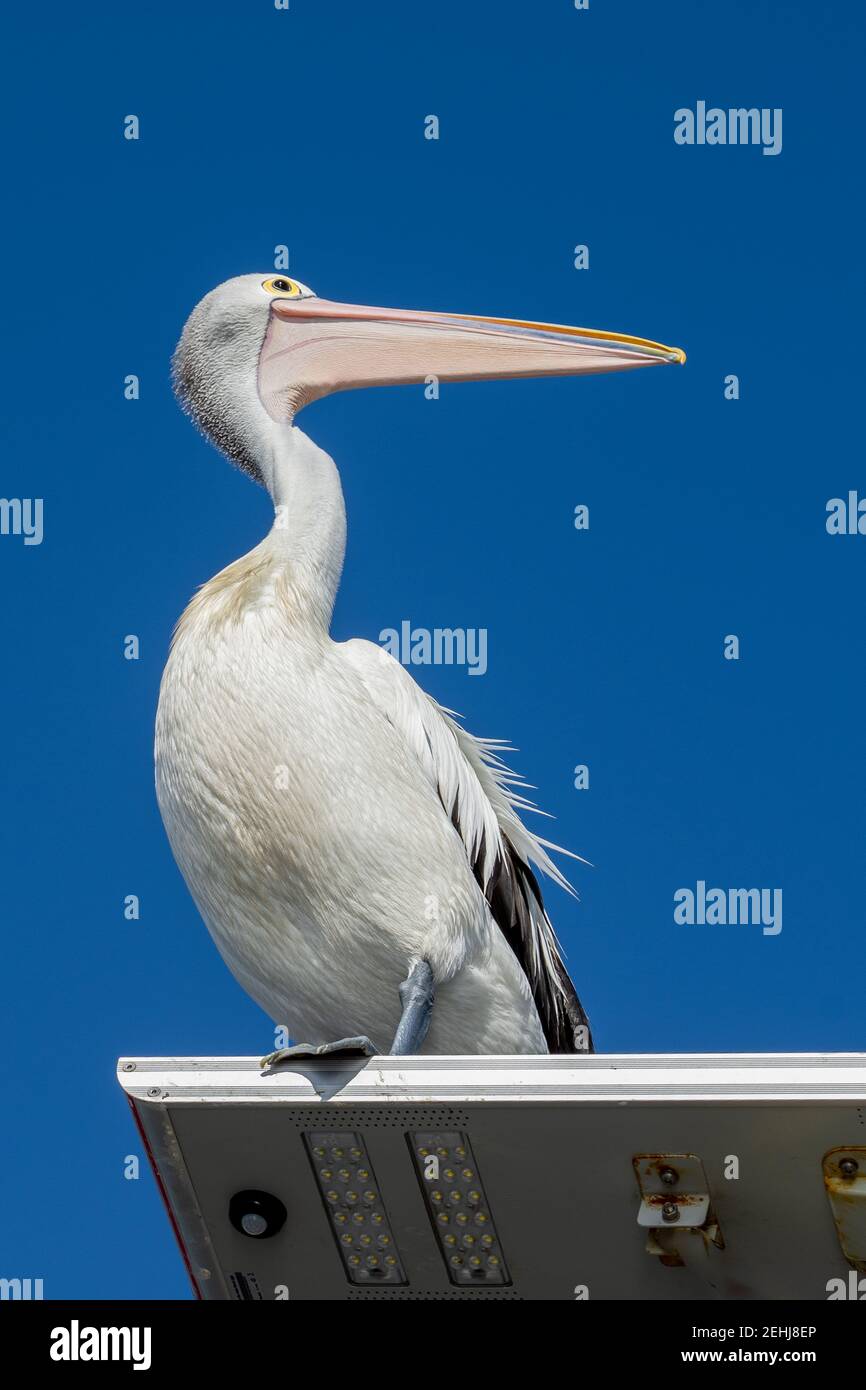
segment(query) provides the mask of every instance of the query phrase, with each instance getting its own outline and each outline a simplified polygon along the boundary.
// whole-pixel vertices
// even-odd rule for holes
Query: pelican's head
[[[686,360],[682,350],[625,334],[494,317],[360,306],[324,300],[298,281],[280,272],[265,275],[244,275],[225,282],[202,299],[186,323],[173,363],[175,388],[182,404],[217,447],[258,481],[263,481],[261,462],[271,436],[289,426],[298,410],[313,400],[336,391],[367,386],[424,383],[429,377],[445,382],[560,375],[583,375]]]

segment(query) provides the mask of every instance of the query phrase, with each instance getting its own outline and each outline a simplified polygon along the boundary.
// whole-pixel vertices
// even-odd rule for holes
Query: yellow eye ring
[[[302,290],[298,283],[286,276],[276,276],[263,281],[263,287],[269,294],[279,297],[299,298],[302,294]]]

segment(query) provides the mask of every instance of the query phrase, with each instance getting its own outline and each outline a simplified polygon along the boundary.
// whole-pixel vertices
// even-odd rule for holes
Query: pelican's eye
[[[297,298],[304,297],[311,293],[305,286],[285,276],[277,276],[263,281],[263,288],[270,294],[276,297],[284,297]]]

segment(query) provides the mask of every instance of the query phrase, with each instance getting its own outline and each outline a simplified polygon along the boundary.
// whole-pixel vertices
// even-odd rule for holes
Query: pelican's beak
[[[270,416],[282,421],[309,402],[335,391],[377,385],[422,383],[431,377],[443,382],[600,373],[686,360],[683,350],[625,334],[500,318],[380,308],[331,302],[314,296],[300,299],[273,299],[267,332],[259,358],[259,394]]]

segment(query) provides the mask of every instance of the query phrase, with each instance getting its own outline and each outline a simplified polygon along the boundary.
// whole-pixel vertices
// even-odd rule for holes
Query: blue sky
[[[165,842],[152,788],[152,721],[171,627],[196,586],[258,541],[269,524],[267,499],[195,434],[171,397],[167,364],[184,318],[201,295],[229,275],[272,267],[275,244],[289,245],[292,273],[328,298],[559,321],[631,332],[685,347],[687,367],[595,378],[444,387],[434,403],[418,387],[350,393],[314,404],[300,423],[341,465],[349,515],[349,550],[333,633],[371,638],[399,623],[488,629],[488,673],[432,666],[414,674],[477,733],[510,738],[560,841],[593,862],[574,871],[579,904],[551,888],[548,902],[602,1051],[844,1050],[862,1048],[864,674],[863,585],[866,537],[826,534],[826,501],[866,487],[861,437],[862,194],[858,189],[862,12],[845,2],[592,3],[581,13],[567,0],[409,6],[402,0],[294,0],[285,14],[266,1],[71,7],[53,1],[10,18],[2,109],[8,139],[2,495],[45,499],[43,544],[0,535],[6,675],[0,691],[4,760],[3,1174],[6,1193],[43,1195],[4,1212],[3,1275],[44,1277],[46,1297],[188,1297],[188,1285],[150,1177],[125,1182],[122,1161],[139,1146],[113,1071],[118,1054],[257,1054],[272,1046],[271,1024],[229,976],[196,913]],[[783,152],[675,145],[673,112],[698,102],[784,109]],[[784,930],[674,924],[673,893],[702,879],[712,886],[782,888]],[[125,374],[141,376],[141,400],[123,400]],[[128,113],[141,117],[140,141],[121,138]],[[573,789],[574,765],[590,766],[590,790]],[[723,659],[725,635],[740,636],[740,661]],[[123,638],[140,637],[140,661],[123,660]],[[589,245],[590,270],[572,268],[576,243]],[[129,893],[141,897],[141,921],[123,919]],[[590,530],[573,529],[576,505],[590,506]],[[440,117],[440,140],[422,138],[429,113]],[[740,400],[723,398],[728,373],[740,377]]]

